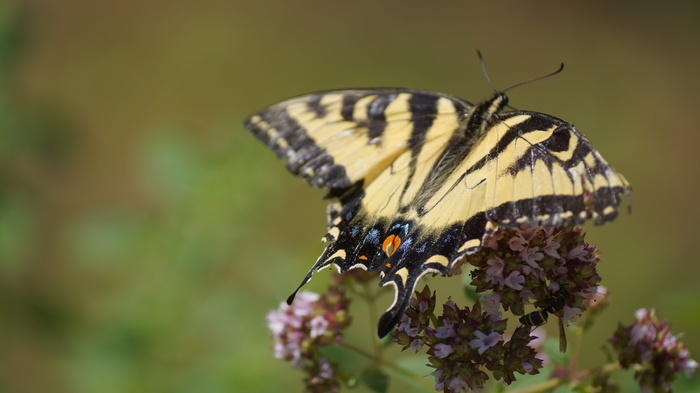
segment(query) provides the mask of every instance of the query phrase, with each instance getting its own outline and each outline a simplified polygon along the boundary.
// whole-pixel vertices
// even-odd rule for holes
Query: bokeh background
[[[483,51],[492,82],[500,89],[550,72],[564,61],[564,73],[509,91],[513,107],[550,113],[574,123],[634,186],[634,212],[605,227],[589,227],[589,239],[603,250],[602,277],[614,297],[611,307],[585,340],[584,366],[603,363],[600,347],[619,322],[631,323],[635,309],[653,306],[681,332],[696,360],[700,357],[700,263],[698,234],[700,182],[700,4],[696,1],[618,1],[614,2],[508,1],[266,1],[21,1],[0,1],[0,392],[251,392],[302,391],[301,374],[273,358],[263,315],[291,293],[320,252],[325,226],[323,194],[289,175],[278,160],[240,126],[245,115],[284,98],[314,90],[345,87],[400,86],[440,91],[478,102],[493,92],[480,72],[475,49]],[[459,279],[435,279],[433,288],[459,288]],[[329,274],[321,272],[308,286],[323,291]],[[357,339],[367,339],[371,326],[356,334]]]

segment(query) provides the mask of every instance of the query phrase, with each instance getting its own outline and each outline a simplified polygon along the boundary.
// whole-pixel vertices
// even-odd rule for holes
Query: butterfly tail
[[[315,269],[311,269],[307,274],[300,284],[287,299],[286,302],[289,305],[291,305],[295,297],[301,288],[310,280],[313,275]]]
[[[324,253],[317,261],[314,265],[308,272],[300,284],[287,299],[287,304],[291,305],[296,295],[299,291],[306,283],[310,281],[314,273],[327,267],[331,265],[337,258],[324,258],[327,253],[327,249]]]
[[[378,336],[382,338],[391,332],[398,323],[409,305],[418,280],[421,276],[412,277],[408,276],[406,283],[401,279],[394,278],[394,279],[381,283],[382,286],[389,284],[393,285],[395,290],[395,300],[380,318],[378,325]]]

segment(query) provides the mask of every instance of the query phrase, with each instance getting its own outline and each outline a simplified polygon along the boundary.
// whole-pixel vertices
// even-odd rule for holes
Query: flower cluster
[[[471,271],[472,282],[477,292],[494,291],[481,301],[491,314],[497,313],[499,305],[505,310],[510,310],[516,315],[524,315],[525,305],[533,301],[538,307],[544,307],[551,299],[551,294],[557,292],[562,286],[566,286],[569,293],[562,315],[565,321],[574,322],[585,309],[583,302],[587,295],[596,293],[597,286],[601,279],[596,268],[599,257],[599,253],[595,246],[584,243],[585,234],[581,227],[546,228],[522,226],[513,230],[499,229],[485,239],[482,249],[476,254],[465,260],[476,268]]]
[[[636,321],[629,326],[620,325],[610,341],[619,354],[620,365],[624,368],[635,367],[635,377],[643,391],[666,392],[671,392],[670,384],[675,378],[677,373],[684,372],[686,376],[690,377],[698,367],[698,363],[689,357],[689,352],[685,344],[680,341],[678,335],[674,336],[670,331],[670,325],[664,320],[660,320],[654,310],[639,309],[636,313]]]
[[[426,285],[422,292],[418,292],[400,322],[398,329],[392,333],[392,337],[406,349],[410,348],[417,351],[426,346],[430,366],[434,368],[435,386],[438,391],[453,392],[464,392],[483,389],[489,377],[485,370],[489,370],[494,378],[508,384],[515,380],[514,373],[526,374],[536,374],[543,362],[535,357],[536,351],[527,344],[534,338],[529,335],[529,329],[522,327],[516,329],[509,341],[505,341],[506,320],[495,319],[489,314],[482,311],[481,303],[477,303],[471,308],[459,308],[449,299],[443,306],[443,314],[437,317],[433,313],[435,306],[435,296]]]
[[[327,293],[320,295],[310,292],[299,292],[291,305],[282,302],[277,310],[271,311],[267,314],[267,324],[273,336],[274,350],[275,357],[291,362],[294,367],[303,369],[309,375],[305,380],[308,392],[337,392],[340,388],[337,376],[337,367],[327,359],[318,353],[318,349],[323,346],[342,341],[342,330],[348,326],[351,320],[347,312],[349,301],[342,290],[338,287],[331,287]]]
[[[426,351],[437,391],[449,392],[482,391],[490,378],[509,384],[515,381],[515,374],[538,374],[548,358],[540,352],[544,331],[532,328],[547,321],[547,316],[553,314],[567,322],[575,322],[586,309],[586,317],[577,323],[579,333],[586,331],[611,300],[598,275],[599,250],[585,242],[582,228],[544,228],[523,226],[515,229],[498,229],[484,239],[481,250],[461,262],[470,264],[471,289],[467,294],[475,294],[473,307],[460,308],[449,298],[442,306],[442,314],[436,315],[436,296],[427,285],[414,296],[391,337],[406,350]],[[325,295],[301,291],[292,305],[283,304],[267,316],[268,326],[273,336],[275,357],[288,361],[306,372],[305,384],[309,392],[339,392],[341,378],[349,382],[348,373],[319,353],[322,346],[343,341],[342,332],[350,323],[346,290],[356,283],[376,279],[375,274],[356,269],[345,274],[333,276],[333,284]],[[678,373],[693,374],[699,364],[689,358],[688,348],[672,334],[668,322],[659,320],[655,311],[637,311],[635,322],[629,326],[620,325],[610,341],[619,355],[619,367],[635,370],[635,376],[644,392],[670,392],[670,385]],[[618,362],[599,369],[573,373],[572,363],[565,367],[550,366],[555,383],[573,383],[580,387],[581,378],[590,377],[589,388],[602,392],[615,392],[619,388],[612,381],[610,371],[618,368]],[[508,319],[503,318],[503,310],[521,317],[520,324],[509,336],[505,335]],[[385,361],[377,351],[372,370]],[[526,316],[526,304],[533,304],[538,310]],[[462,272],[457,264],[450,274]],[[360,290],[355,293],[371,296]]]

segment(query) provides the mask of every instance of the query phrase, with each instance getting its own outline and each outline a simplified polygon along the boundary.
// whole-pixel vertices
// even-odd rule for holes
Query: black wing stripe
[[[368,130],[368,136],[370,143],[375,140],[380,141],[387,124],[385,113],[387,106],[396,99],[396,94],[388,94],[386,95],[379,95],[367,106]]]
[[[409,105],[413,127],[408,144],[411,150],[411,160],[409,164],[409,173],[407,177],[406,183],[402,190],[400,201],[403,201],[406,193],[412,181],[416,171],[417,159],[422,149],[426,134],[431,128],[438,111],[437,103],[440,97],[429,97],[414,95],[409,99]],[[406,213],[410,207],[410,203],[404,203],[400,208],[400,213]]]
[[[417,156],[420,151],[420,147],[424,141],[426,134],[431,127],[438,113],[438,109],[437,104],[440,97],[436,96],[425,96],[413,95],[409,100],[409,106],[411,114],[411,121],[413,124],[413,130],[408,144],[410,148],[413,148],[412,155]]]
[[[342,188],[350,186],[353,182],[347,177],[344,166],[336,165],[332,156],[324,149],[318,146],[307,134],[306,130],[282,108],[274,107],[249,118],[244,125],[257,137],[270,147],[279,158],[286,162],[286,166],[291,172],[304,178],[313,186],[320,187]]]
[[[321,104],[321,101],[323,97],[322,95],[318,95],[310,97],[306,104],[308,111],[314,113],[316,118],[321,118],[325,117],[328,113],[326,107]]]
[[[344,121],[354,121],[354,117],[355,105],[361,97],[359,94],[348,94],[343,97],[341,111],[341,116]]]

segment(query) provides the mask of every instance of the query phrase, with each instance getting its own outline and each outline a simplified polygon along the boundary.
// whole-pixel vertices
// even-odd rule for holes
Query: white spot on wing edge
[[[394,288],[394,297],[392,302],[389,307],[384,312],[391,310],[396,304],[398,299],[399,292],[398,286],[393,279],[381,285],[383,286],[392,285]],[[418,282],[422,277],[424,275],[430,273],[441,273],[435,269],[426,269],[417,277],[412,288],[408,290],[413,291]],[[405,283],[404,286],[405,288]]]
[[[406,285],[408,276],[408,269],[405,267],[403,267],[395,272],[396,275],[400,277],[402,281],[404,286]]]
[[[446,267],[449,265],[449,261],[447,257],[440,255],[437,254],[432,256],[425,261],[424,264],[432,263],[436,263]]]
[[[340,234],[340,229],[337,227],[332,227],[332,228],[328,230],[327,235],[333,236],[332,237],[333,239],[337,239]]]
[[[346,258],[346,251],[342,249],[338,250],[336,252],[326,259],[326,261],[329,261],[337,257],[342,259],[345,260]]]
[[[477,239],[473,239],[466,241],[458,250],[458,252],[463,252],[463,251],[477,247],[481,246],[481,240]]]
[[[562,219],[566,219],[570,218],[574,216],[574,213],[571,211],[566,211],[559,214],[559,215]]]
[[[359,263],[354,265],[353,265],[348,268],[347,271],[354,269],[359,268],[363,270],[367,271],[367,266],[363,264]]]

